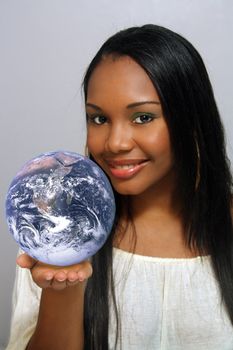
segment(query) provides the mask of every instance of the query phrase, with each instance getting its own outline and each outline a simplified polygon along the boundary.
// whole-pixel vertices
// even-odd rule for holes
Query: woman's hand
[[[30,269],[32,277],[35,283],[40,287],[44,289],[49,288],[56,290],[62,290],[70,286],[76,285],[78,283],[83,282],[89,278],[92,274],[92,267],[90,261],[85,261],[81,263],[63,267],[59,266],[55,266],[46,264],[34,259],[25,253],[17,257],[17,264],[21,267]]]

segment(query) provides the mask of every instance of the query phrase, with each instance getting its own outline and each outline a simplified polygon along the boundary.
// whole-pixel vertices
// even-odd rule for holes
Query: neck
[[[143,217],[144,219],[149,218],[154,221],[159,217],[164,216],[175,217],[180,216],[181,208],[181,204],[179,198],[176,194],[175,185],[171,183],[169,185],[167,184],[160,186],[159,185],[154,188],[151,188],[144,192],[138,195],[132,196],[129,197],[130,204],[132,212],[133,219],[140,218],[138,217]]]
[[[151,190],[141,194],[129,197],[129,204],[132,222],[130,224],[128,221],[127,215],[123,215],[121,219],[120,224],[117,231],[115,245],[124,250],[131,251],[144,255],[166,257],[189,257],[196,256],[196,253],[187,248],[184,242],[184,233],[183,222],[180,208],[181,208],[178,198],[175,195],[175,191],[171,191],[171,187],[168,191],[162,191],[160,187],[156,192]]]

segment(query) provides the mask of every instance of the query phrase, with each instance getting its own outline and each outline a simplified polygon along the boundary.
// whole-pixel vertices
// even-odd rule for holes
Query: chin
[[[118,185],[112,184],[113,187],[116,192],[121,195],[139,195],[145,192],[146,190],[146,188],[141,188],[137,186],[132,186],[132,187],[126,184]]]

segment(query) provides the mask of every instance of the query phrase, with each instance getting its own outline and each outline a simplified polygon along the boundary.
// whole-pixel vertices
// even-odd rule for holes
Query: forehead
[[[138,97],[142,98],[158,99],[158,96],[155,87],[144,69],[136,62],[131,58],[127,56],[116,57],[108,56],[103,58],[94,70],[90,78],[87,91],[87,99],[101,99],[107,95],[123,96],[133,100]]]

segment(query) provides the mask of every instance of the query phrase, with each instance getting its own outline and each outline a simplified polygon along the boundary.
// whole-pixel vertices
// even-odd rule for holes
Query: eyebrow
[[[143,102],[138,102],[132,103],[128,105],[127,104],[127,108],[131,108],[139,106],[146,104],[153,104],[160,105],[160,102],[158,101],[141,101]]]
[[[153,104],[160,105],[160,102],[158,101],[140,101],[142,102],[137,102],[129,104],[126,108],[128,109],[132,108],[146,104]],[[91,107],[99,111],[101,111],[101,108],[98,106],[94,104],[86,102],[86,107]]]
[[[101,108],[94,104],[90,103],[86,103],[86,107],[91,107],[99,111],[101,111]]]

